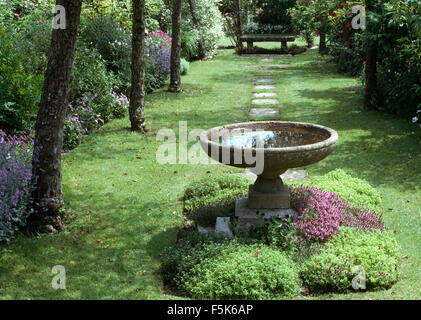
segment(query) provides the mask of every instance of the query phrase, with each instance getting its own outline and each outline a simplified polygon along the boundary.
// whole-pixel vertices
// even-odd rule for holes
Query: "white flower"
[[[419,120],[418,117],[413,117],[412,119],[412,123],[415,123]]]

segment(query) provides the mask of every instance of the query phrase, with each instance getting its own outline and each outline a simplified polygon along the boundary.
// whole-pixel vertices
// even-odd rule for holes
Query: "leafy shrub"
[[[353,5],[359,4],[364,6],[365,1],[349,2],[345,3],[339,0],[330,2],[328,6],[330,15],[325,21],[328,25],[327,29],[329,33],[329,50],[335,61],[339,63],[339,70],[350,72],[355,75],[359,75],[365,85],[365,66],[368,50],[372,44],[377,45],[377,91],[375,109],[411,118],[415,113],[421,99],[421,84],[420,80],[421,66],[421,30],[419,20],[420,5],[419,1],[377,1],[373,3],[372,11],[367,17],[367,32],[350,27],[355,16],[351,11]],[[316,11],[316,15],[320,12]]]
[[[105,121],[100,113],[101,109],[97,105],[96,98],[97,100],[97,95],[84,94],[85,95],[75,100],[73,104],[69,104],[67,111],[67,115],[64,128],[63,148],[66,152],[76,147],[82,140],[84,136],[90,134],[94,129],[98,128],[105,123]],[[120,118],[125,115],[129,103],[127,97],[122,94],[117,94],[113,92],[111,95],[110,108],[109,112],[111,112],[110,117]]]
[[[85,46],[96,49],[105,61],[107,70],[112,71],[117,77],[115,80],[117,92],[123,92],[127,94],[131,84],[131,38],[129,34],[121,28],[113,16],[108,14],[103,14],[91,19],[85,19],[81,32],[81,38]],[[145,88],[146,92],[150,92],[162,86],[169,76],[170,64],[171,38],[164,31],[158,30],[153,32],[149,32],[145,40]]]
[[[32,126],[35,121],[37,112],[37,106],[40,100],[43,80],[43,76],[27,72],[24,67],[26,59],[14,45],[14,39],[5,28],[0,28],[0,62],[0,127],[9,132],[16,132]]]
[[[303,185],[310,185],[317,188],[322,189],[328,192],[335,192],[340,198],[346,202],[350,202],[352,206],[363,206],[371,210],[380,211],[381,205],[382,205],[380,193],[370,185],[367,181],[351,176],[341,169],[336,169],[322,176],[314,177],[310,180],[302,182]]]
[[[186,75],[188,73],[189,69],[189,62],[187,61],[183,58],[181,58],[180,62],[180,66],[181,72],[180,70],[181,75]]]
[[[217,44],[220,38],[224,35],[222,26],[223,24],[221,14],[217,6],[219,1],[217,0],[195,0],[197,14],[203,35],[205,47],[209,58],[215,55],[217,50]],[[191,51],[185,56],[188,60],[197,59],[199,56],[199,51],[198,46],[199,38],[199,34],[195,25],[192,20],[189,5],[186,0],[183,4],[182,35],[184,32],[187,36],[182,37],[183,41],[183,51],[190,47]]]
[[[291,190],[291,200],[292,206],[297,210],[299,219],[295,222],[296,227],[300,230],[305,238],[310,241],[326,241],[337,233],[341,225],[351,226],[361,230],[370,230],[375,229],[384,230],[384,225],[380,215],[374,211],[363,208],[352,207],[341,199],[336,193],[325,191],[317,188],[300,186]]]
[[[288,9],[295,5],[296,0],[257,0],[256,4],[259,9],[256,19],[259,24],[264,25],[278,25],[276,24],[289,25],[290,23],[290,17],[287,12]]]
[[[285,251],[295,252],[298,250],[297,241],[298,243],[297,235],[295,231],[294,224],[291,218],[289,218],[286,220],[281,220],[273,218],[273,219],[263,224],[259,231],[259,233],[263,235],[262,239],[270,246],[279,248]]]
[[[359,272],[359,266],[363,266],[366,276],[366,285],[367,289],[373,289],[388,288],[397,281],[398,277],[397,264],[398,266],[398,253],[399,247],[395,239],[386,232],[374,231],[361,232],[353,228],[342,227],[339,234],[332,238],[321,250],[320,254],[315,255],[305,263],[301,272],[301,276],[305,283],[311,290],[324,291],[343,291],[352,290],[352,280]]]
[[[72,76],[71,97],[70,101],[76,101],[76,100],[88,97],[92,100],[92,108],[94,113],[100,114],[102,119],[106,122],[115,118],[114,112],[115,104],[114,106],[113,86],[116,81],[116,77],[112,73],[108,72],[104,61],[96,49],[89,49],[82,45],[77,48],[75,56],[75,61]]]
[[[180,289],[185,291],[194,298],[207,299],[263,299],[283,295],[291,296],[299,294],[300,283],[298,269],[292,260],[284,253],[262,244],[242,244],[225,240],[204,239],[200,241],[183,238],[175,247],[167,250],[164,255],[163,269],[165,274],[164,279],[168,279]]]
[[[32,6],[33,11],[28,11],[24,18],[20,19],[25,21],[20,27],[18,33],[16,29],[17,37],[15,45],[25,58],[25,63],[23,66],[27,73],[32,73],[42,75],[44,75],[48,60],[48,53],[51,41],[52,26],[51,22],[53,14],[52,15],[51,5],[47,6],[39,6],[36,10]]]
[[[202,225],[214,225],[216,217],[229,216],[234,211],[236,198],[247,195],[250,182],[247,178],[234,175],[213,175],[211,176],[205,176],[192,182],[186,189],[184,195],[184,204],[187,216]]]
[[[181,50],[182,48],[181,54],[186,60],[191,61],[198,57],[199,55],[199,44],[198,40],[199,38],[199,34],[197,30],[182,30],[181,35]]]
[[[109,69],[117,72],[123,68],[130,59],[131,55],[130,49],[131,43],[130,35],[120,27],[113,16],[108,14],[101,14],[94,18],[88,17],[82,21],[81,26],[80,37],[86,46],[97,49],[98,52],[106,62]],[[130,68],[130,63],[127,67]]]
[[[8,135],[0,129],[0,242],[10,242],[18,228],[24,226],[27,218],[31,212],[27,207],[30,203],[30,195],[32,190],[31,175],[31,159],[33,140],[32,132],[27,133],[23,132],[20,136],[12,135]]]
[[[78,115],[76,114],[71,114],[66,117],[64,125],[63,134],[63,150],[66,152],[76,147],[81,141],[85,132],[86,132],[82,125]]]

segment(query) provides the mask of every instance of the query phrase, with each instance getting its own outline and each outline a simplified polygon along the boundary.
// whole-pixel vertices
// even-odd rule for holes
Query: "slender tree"
[[[133,13],[132,34],[132,54],[131,77],[131,82],[130,101],[129,112],[132,131],[136,131],[145,132],[145,118],[144,107],[145,87],[144,83],[145,75],[144,46],[145,30],[145,0],[132,0]]]
[[[366,108],[371,109],[375,108],[378,101],[377,84],[377,43],[374,39],[368,43],[367,50],[366,64],[365,71],[366,77],[365,104]],[[366,8],[367,12],[374,11],[375,7],[374,0],[366,0]],[[369,33],[375,33],[375,30],[371,30],[370,23],[365,30]]]
[[[180,64],[181,52],[181,26],[182,4],[182,0],[173,0],[172,24],[172,40],[171,51],[170,84],[167,91],[178,93],[182,90],[181,85]]]
[[[322,54],[322,55],[327,53],[326,36],[326,32],[323,31],[323,33],[321,30],[320,34],[319,49],[319,53]]]
[[[199,59],[204,60],[202,59],[206,59],[207,55],[207,53],[204,41],[203,32],[198,17],[194,0],[188,0],[192,17],[193,22],[195,25],[199,33]]]
[[[237,43],[239,47],[238,49],[241,50],[243,49],[243,44],[240,40],[243,34],[242,29],[241,10],[242,12],[241,1],[242,0],[236,0],[235,4],[236,6],[236,20],[237,38]]]
[[[59,209],[63,206],[62,190],[61,154],[63,139],[63,130],[68,102],[68,98],[78,29],[82,4],[82,0],[57,0],[55,5],[61,5],[65,10],[65,29],[53,29],[47,68],[36,122],[33,163],[33,177],[35,188],[32,194],[35,211],[28,220],[28,226],[39,231],[54,232],[62,230],[62,222]]]

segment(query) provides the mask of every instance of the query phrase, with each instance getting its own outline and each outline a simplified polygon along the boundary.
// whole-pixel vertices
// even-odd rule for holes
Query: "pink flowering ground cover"
[[[312,187],[300,186],[296,188],[291,188],[291,192],[292,206],[298,211],[298,219],[294,222],[295,226],[305,239],[311,241],[326,241],[336,234],[341,226],[345,226],[354,227],[360,230],[368,231],[376,229],[383,231],[385,227],[380,214],[374,211],[361,207],[354,207],[352,203],[343,201],[337,194]]]

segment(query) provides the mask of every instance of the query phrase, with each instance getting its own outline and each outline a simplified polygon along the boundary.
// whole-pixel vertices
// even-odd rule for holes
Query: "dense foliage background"
[[[361,78],[363,85],[365,80],[365,65],[368,49],[373,45],[377,46],[377,67],[378,101],[375,107],[379,110],[392,113],[409,118],[413,118],[421,107],[421,3],[417,1],[406,0],[374,1],[374,10],[367,13],[367,29],[352,29],[352,21],[357,14],[352,12],[352,8],[357,5],[365,7],[366,1],[345,1],[339,0],[331,1],[319,0],[315,1],[307,0],[298,0],[296,5],[290,12],[294,29],[302,35],[326,33],[328,42],[328,52],[338,64],[338,71],[343,72],[348,72]],[[414,118],[414,123],[418,120]]]

